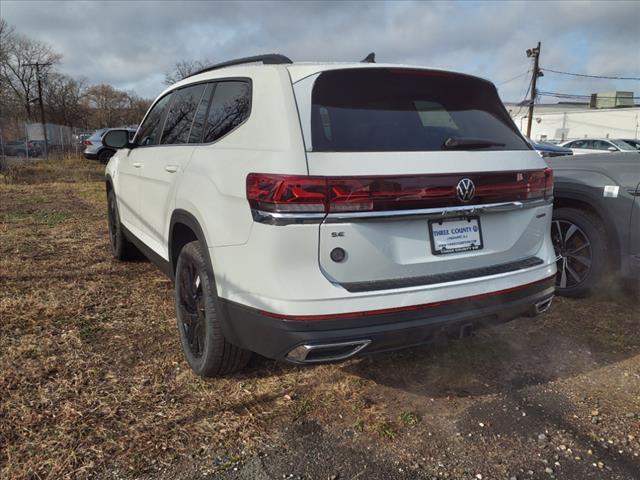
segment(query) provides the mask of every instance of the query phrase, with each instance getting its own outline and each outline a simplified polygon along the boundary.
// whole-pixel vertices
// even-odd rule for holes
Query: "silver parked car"
[[[97,160],[102,163],[106,164],[115,152],[114,149],[104,146],[102,142],[102,136],[111,129],[104,128],[97,130],[83,142],[86,147],[83,154],[86,159],[93,160]],[[129,133],[129,140],[132,141],[136,132],[136,128],[125,128]]]
[[[560,146],[571,149],[574,154],[602,153],[623,152],[637,152],[636,149],[624,141],[616,139],[578,139],[560,144]]]

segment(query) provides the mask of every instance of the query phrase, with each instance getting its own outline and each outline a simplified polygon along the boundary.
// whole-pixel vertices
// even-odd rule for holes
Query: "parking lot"
[[[183,360],[177,336],[172,284],[149,262],[116,263],[110,256],[107,234],[105,191],[99,164],[78,160],[38,163],[0,177],[0,477],[10,479],[79,478],[265,478],[362,479],[417,478],[481,479],[498,478],[634,479],[640,470],[640,313],[637,299],[623,295],[615,284],[595,297],[581,300],[557,299],[549,312],[539,319],[525,318],[477,333],[475,337],[317,367],[299,368],[257,358],[246,372],[220,379],[203,380],[193,375]]]

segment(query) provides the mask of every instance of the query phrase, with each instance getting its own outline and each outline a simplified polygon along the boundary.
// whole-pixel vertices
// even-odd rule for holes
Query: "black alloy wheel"
[[[588,275],[592,264],[592,253],[591,244],[588,238],[582,229],[576,225],[566,220],[554,220],[552,224],[552,238],[556,256],[556,261],[558,272],[556,280],[556,286],[562,289],[574,287],[583,282]]]
[[[112,188],[108,193],[107,197],[108,215],[108,227],[109,239],[112,255],[118,260],[128,260],[140,258],[140,253],[136,248],[126,237],[121,224],[120,220],[115,192]]]
[[[556,282],[556,293],[560,295],[578,297],[588,295],[596,289],[607,279],[611,261],[610,254],[607,250],[607,235],[602,221],[593,212],[571,207],[561,207],[554,209],[551,227],[551,236],[556,258],[557,271]]]
[[[112,252],[115,252],[117,244],[117,234],[119,229],[118,220],[118,216],[115,198],[115,195],[108,195],[108,228]]]
[[[201,273],[198,266],[192,259],[188,259],[182,264],[177,281],[180,283],[179,294],[179,303],[178,307],[181,311],[180,320],[180,325],[190,351],[194,358],[199,359],[203,355],[206,334],[205,317],[205,309],[201,277]]]
[[[104,149],[99,152],[97,157],[98,161],[104,164],[107,164],[112,156],[113,156],[115,152],[111,150],[107,149]]]
[[[199,241],[192,241],[184,246],[179,252],[175,273],[175,295],[177,322],[184,356],[192,370],[197,374],[204,377],[220,376],[240,370],[248,363],[251,353],[227,341],[223,333],[223,324],[229,321],[218,297],[214,277],[210,269],[207,249],[202,247]]]

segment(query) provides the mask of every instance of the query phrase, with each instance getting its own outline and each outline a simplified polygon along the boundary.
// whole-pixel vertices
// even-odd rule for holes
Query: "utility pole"
[[[534,103],[537,95],[537,91],[536,87],[537,83],[537,78],[543,75],[539,68],[539,59],[541,47],[541,42],[538,42],[537,47],[532,49],[527,49],[526,53],[528,58],[534,57],[533,73],[531,83],[531,97],[529,107],[527,130],[527,137],[531,139],[531,132],[534,108]]]
[[[40,67],[46,67],[51,65],[51,63],[45,63],[33,62],[35,63],[26,64],[27,66],[31,66],[36,68],[36,74],[38,86],[38,93],[39,97],[38,99],[40,111],[40,118],[43,132],[44,140],[44,153],[46,158],[48,159],[48,139],[46,125],[45,113],[43,103],[42,85],[40,71]]]

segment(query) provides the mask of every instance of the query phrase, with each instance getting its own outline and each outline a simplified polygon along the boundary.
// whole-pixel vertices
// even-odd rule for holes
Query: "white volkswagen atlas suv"
[[[538,314],[549,308],[554,291],[555,257],[550,235],[553,173],[518,131],[489,81],[465,74],[421,67],[370,63],[294,63],[283,55],[272,54],[224,62],[199,71],[165,90],[152,105],[130,143],[125,130],[110,130],[102,141],[117,151],[106,167],[110,243],[114,257],[123,260],[139,249],[174,281],[178,329],[187,362],[201,376],[221,375],[244,367],[251,353],[301,364],[341,360],[355,355],[423,344],[444,333],[464,335],[475,327]]]

